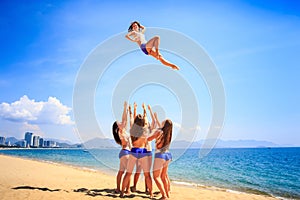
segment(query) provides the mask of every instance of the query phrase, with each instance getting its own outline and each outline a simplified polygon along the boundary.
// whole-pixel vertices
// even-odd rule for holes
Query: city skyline
[[[51,148],[58,147],[55,141],[51,140],[47,140],[41,137],[40,136],[30,132],[26,132],[24,133],[24,137],[23,139],[19,139],[15,138],[18,141],[11,144],[9,140],[7,144],[6,142],[6,138],[0,135],[0,145],[11,147],[11,146],[15,147],[30,148]]]

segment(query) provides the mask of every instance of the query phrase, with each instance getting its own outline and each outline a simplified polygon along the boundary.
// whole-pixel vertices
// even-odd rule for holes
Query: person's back
[[[130,130],[130,134],[132,143],[132,146],[135,148],[145,148],[146,146],[147,141],[147,137],[149,133],[149,129],[145,123],[145,119],[139,114],[140,115],[137,115],[132,126]]]

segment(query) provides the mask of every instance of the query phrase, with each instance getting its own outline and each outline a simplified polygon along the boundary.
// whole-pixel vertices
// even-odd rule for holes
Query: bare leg
[[[156,184],[162,196],[162,199],[167,197],[166,196],[163,186],[163,183],[160,176],[161,176],[161,170],[157,170],[153,172],[153,177]]]
[[[151,177],[150,172],[144,172],[145,179],[148,190],[149,188],[149,193],[151,199],[153,197],[152,188],[152,181]]]
[[[117,178],[116,177],[117,181],[117,187],[116,191],[118,194],[121,190],[120,189],[121,181],[124,171],[118,171]]]
[[[126,173],[123,179],[122,185],[122,189],[121,192],[120,197],[123,197],[124,195],[124,193],[130,193],[130,180],[132,172],[136,162],[136,158],[134,156],[130,155],[129,156],[128,162],[127,164]]]
[[[129,191],[128,186],[129,188],[130,183],[131,173],[126,172],[126,173],[123,179],[122,188],[121,192],[120,197],[123,197],[124,195],[124,193],[128,193]]]
[[[158,59],[163,65],[170,67],[173,69],[177,70],[181,69],[179,67],[163,58],[162,55],[159,54],[158,58],[156,52],[151,51],[153,52],[149,53],[149,55],[153,56],[153,57]]]
[[[136,192],[137,183],[139,178],[140,174],[139,172],[136,172],[134,176],[134,185],[130,188],[131,190],[131,192]]]
[[[159,189],[162,196],[161,199],[166,199],[167,195],[165,189],[164,190],[164,186],[161,176],[162,176],[163,166],[164,160],[162,159],[155,159],[154,162],[153,177],[158,188]]]
[[[160,56],[158,60],[163,64],[172,68],[172,69],[179,70],[180,68],[174,64],[168,61],[161,56]]]
[[[171,191],[170,182],[171,184],[168,174],[166,174],[166,178],[168,185],[168,193],[172,192]]]
[[[166,192],[166,195],[169,199],[169,184],[167,176],[168,164],[167,162],[162,169],[161,177],[163,184],[165,192]]]
[[[156,36],[152,38],[146,43],[146,48],[149,54],[151,54],[151,52],[154,53],[155,53],[155,55],[156,59],[159,55],[159,51],[160,37],[158,36]],[[153,47],[155,48],[155,52],[152,51]]]

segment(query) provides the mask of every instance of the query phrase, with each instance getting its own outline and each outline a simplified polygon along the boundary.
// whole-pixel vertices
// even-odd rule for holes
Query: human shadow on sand
[[[64,190],[60,189],[51,189],[46,187],[42,187],[24,186],[18,186],[11,189],[18,190],[38,190],[43,191],[54,192],[63,191],[68,193],[71,192],[83,193],[83,194],[94,197],[99,196],[105,196],[113,198],[120,198],[120,194],[115,191],[115,189],[107,189],[109,188],[101,189],[92,189],[82,188],[74,189],[71,191]],[[129,194],[131,195],[126,195],[122,198],[134,198],[138,197],[146,199],[149,199],[149,195],[148,195],[144,192],[137,190],[136,192]],[[159,194],[159,192],[154,192],[154,194],[155,196]],[[151,199],[155,199],[157,198],[153,198]]]
[[[85,193],[85,195],[94,196],[92,197],[99,196],[106,196],[114,198],[120,198],[120,194],[115,192],[115,189],[94,189],[81,188],[77,189],[74,189],[73,192],[78,192]],[[124,195],[123,199],[124,198],[134,198],[138,197],[142,198],[149,199],[149,197],[145,192],[137,191],[134,193],[129,194],[131,195]],[[154,193],[157,194],[157,192]]]
[[[53,192],[60,191],[60,189],[51,189],[44,187],[39,187],[25,186],[19,186],[17,187],[11,188],[16,190],[25,189],[35,190],[48,191]]]

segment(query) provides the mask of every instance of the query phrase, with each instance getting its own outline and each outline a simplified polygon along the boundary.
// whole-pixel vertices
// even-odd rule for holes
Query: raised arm
[[[151,130],[155,128],[156,126],[156,122],[155,117],[152,111],[152,109],[150,105],[148,105],[148,109],[150,113],[151,117],[151,127],[150,128]]]
[[[131,106],[129,104],[128,109],[129,109],[130,123],[130,128],[131,128],[134,122],[134,118],[131,110]]]
[[[159,129],[156,129],[154,133],[153,133],[149,136],[147,138],[148,141],[151,141],[155,139],[160,135],[164,132],[163,131]]]
[[[145,124],[148,125],[149,124],[148,121],[146,109],[146,106],[143,102],[142,106],[143,110],[143,117],[145,121]]]
[[[122,122],[121,123],[123,128],[126,128],[127,124],[127,103],[125,100],[124,105],[122,117]]]
[[[145,26],[144,26],[140,24],[140,28],[143,29],[141,31],[144,35],[144,33],[146,30]]]
[[[154,115],[156,120],[156,122],[159,128],[162,128],[162,125],[158,119],[157,113],[155,111]]]
[[[134,103],[134,113],[133,118],[135,119],[137,115],[137,110],[136,112],[137,108],[137,105],[135,101]]]

